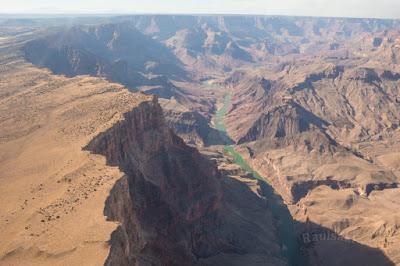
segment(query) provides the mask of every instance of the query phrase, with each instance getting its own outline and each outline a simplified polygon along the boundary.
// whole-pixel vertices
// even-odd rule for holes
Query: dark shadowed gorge
[[[273,265],[284,264],[276,241],[276,233],[271,220],[271,216],[262,199],[249,190],[242,184],[225,184],[227,177],[220,174],[215,163],[206,159],[195,149],[189,147],[166,126],[160,107],[155,97],[152,102],[144,102],[136,109],[126,114],[124,120],[98,136],[87,145],[86,149],[105,156],[108,164],[119,167],[126,175],[116,183],[106,203],[105,212],[109,219],[119,221],[122,225],[113,233],[111,250],[106,265],[126,265],[150,263],[164,265],[187,265],[215,263],[219,261],[233,265],[240,265],[231,257],[239,254],[245,256],[249,264],[254,265],[267,263]],[[236,206],[234,198],[239,196],[234,190],[240,190],[240,196],[248,200],[252,207],[265,212],[244,217],[230,212],[246,212],[246,206]],[[265,229],[251,218],[264,220]]]

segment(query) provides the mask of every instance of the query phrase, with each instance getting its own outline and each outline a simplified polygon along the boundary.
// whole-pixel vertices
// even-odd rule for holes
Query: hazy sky
[[[1,13],[204,13],[213,13],[258,14],[304,15],[309,16],[330,16],[363,17],[396,18],[400,18],[400,0],[64,0],[60,1],[56,0],[0,0]]]

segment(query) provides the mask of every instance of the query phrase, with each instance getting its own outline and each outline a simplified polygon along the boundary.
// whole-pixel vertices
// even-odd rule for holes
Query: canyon
[[[130,16],[73,18],[0,19],[0,227],[3,241],[0,246],[0,265],[333,265],[400,265],[399,179],[400,175],[400,20],[260,16],[134,15]]]

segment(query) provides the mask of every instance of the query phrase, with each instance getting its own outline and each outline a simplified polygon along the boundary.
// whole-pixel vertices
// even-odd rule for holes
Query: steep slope
[[[104,24],[96,26],[75,26],[27,43],[24,47],[25,58],[36,65],[51,69],[53,73],[69,76],[83,75],[100,76],[133,88],[139,85],[162,85],[167,86],[164,76],[170,78],[178,80],[184,79],[186,75],[178,59],[162,44],[144,35],[133,27],[122,24]]]
[[[212,128],[209,117],[203,114],[202,110],[196,109],[191,105],[192,109],[190,109],[184,105],[178,103],[175,99],[165,100],[161,99],[160,103],[163,109],[167,124],[179,136],[188,144],[200,147],[219,144],[219,134],[216,129]],[[208,111],[210,107],[209,108],[204,111]]]
[[[284,57],[301,57],[313,55],[330,57],[338,59],[347,57],[352,54],[362,57],[364,53],[354,49],[355,46],[362,46],[364,42],[358,42],[354,45],[353,41],[366,34],[374,34],[398,28],[399,22],[395,20],[366,19],[322,18],[282,17],[276,16],[206,16],[138,15],[132,16],[120,17],[115,21],[129,23],[145,34],[151,36],[172,48],[177,56],[192,70],[196,69],[209,74],[216,73],[222,74],[227,70],[246,65],[251,62],[279,62]],[[389,59],[392,53],[388,49]]]
[[[277,80],[267,82],[268,86],[262,85],[258,79],[243,79],[234,86],[233,103],[227,119],[229,134],[241,144],[249,143],[252,157],[259,157],[260,163],[266,160],[282,174],[293,180],[319,180],[320,173],[332,180],[343,182],[340,186],[354,186],[353,179],[358,181],[363,194],[369,194],[366,188],[369,183],[376,184],[381,182],[390,187],[397,186],[397,177],[391,170],[375,163],[373,159],[355,148],[355,143],[366,140],[391,139],[398,128],[400,107],[396,100],[398,81],[394,72],[387,70],[373,70],[369,68],[357,67],[345,68],[323,63],[316,66],[296,67],[282,73],[277,73]],[[342,175],[334,165],[343,160],[353,161],[361,164],[359,168]],[[317,171],[322,163],[331,164],[331,168]],[[279,159],[285,153],[286,163]],[[305,74],[308,69],[314,72]],[[293,183],[288,180],[282,183]],[[347,175],[346,181],[341,179]],[[334,176],[342,176],[337,180]],[[313,187],[310,182],[307,186]],[[305,195],[307,191],[300,193]],[[276,152],[275,156],[272,149]]]
[[[344,237],[374,247],[380,247],[397,264],[398,258],[395,251],[398,244],[397,215],[392,215],[393,208],[397,203],[388,201],[385,195],[398,193],[399,180],[398,157],[398,140],[399,106],[397,99],[399,82],[395,69],[377,65],[376,61],[371,61],[362,66],[349,65],[338,66],[323,62],[284,66],[282,70],[266,70],[265,75],[271,79],[268,94],[258,79],[246,77],[246,72],[239,79],[229,78],[226,83],[233,91],[233,99],[230,111],[226,120],[228,124],[228,133],[237,140],[239,150],[252,166],[274,186],[291,206],[294,217],[305,223],[309,221],[330,229]],[[323,241],[316,244],[314,251],[318,259],[325,261],[323,265],[328,265],[336,257],[329,243]],[[381,206],[375,217],[380,217],[378,223],[390,227],[389,232],[371,225],[372,218],[363,212],[379,202]]]
[[[400,261],[398,250],[400,241],[399,222],[399,216],[397,211],[399,204],[398,200],[400,189],[389,189],[382,191],[373,191],[368,198],[360,196],[351,189],[335,190],[326,186],[321,186],[311,191],[309,195],[300,201],[295,217],[298,220],[306,224],[314,223],[329,229],[342,237],[342,243],[347,241],[339,259],[336,252],[341,248],[327,235],[327,231],[321,230],[315,230],[306,227],[305,232],[309,234],[313,231],[320,241],[314,241],[315,245],[309,250],[316,255],[316,260],[313,265],[337,265],[337,263],[361,265],[398,265]],[[368,253],[347,252],[349,246],[352,241],[362,243],[367,246],[377,248],[383,251],[390,260],[386,259],[367,255]],[[337,250],[332,253],[332,249]]]
[[[206,158],[195,149],[188,146],[168,128],[156,98],[140,93],[131,93],[120,85],[107,82],[102,79],[85,76],[70,78],[53,75],[43,69],[39,69],[20,59],[16,61],[12,60],[1,68],[0,129],[0,188],[1,194],[0,223],[2,242],[0,246],[0,263],[7,265],[104,265],[146,265],[150,263],[157,265],[242,265],[286,265],[277,236],[275,222],[262,197],[245,185],[219,172],[215,163]]]
[[[107,242],[117,225],[106,221],[103,213],[104,203],[114,184],[123,174],[118,169],[106,166],[104,158],[84,152],[82,148],[95,136],[122,118],[122,114],[130,110],[143,101],[151,100],[147,95],[130,93],[120,85],[109,83],[101,79],[84,76],[69,79],[64,77],[52,75],[47,71],[36,68],[20,59],[12,59],[9,63],[2,65],[0,91],[0,190],[1,194],[0,221],[1,234],[0,255],[0,264],[9,265],[102,265],[110,252]]]
[[[155,100],[151,103],[144,103],[136,109],[126,114],[123,121],[95,138],[85,149],[106,156],[108,164],[118,167],[127,175],[116,184],[107,202],[105,211],[109,218],[120,222],[122,226],[113,234],[111,251],[106,265],[143,265],[149,262],[158,265],[192,265],[203,264],[218,265],[220,260],[230,264],[235,264],[235,257],[244,255],[247,265],[259,265],[256,258],[263,258],[263,264],[268,263],[272,265],[285,264],[279,257],[279,248],[274,241],[274,230],[270,214],[260,214],[258,219],[264,220],[263,227],[241,216],[231,214],[230,210],[236,203],[227,200],[227,196],[235,198],[239,196],[229,192],[215,164],[209,161],[194,148],[190,148],[167,127],[162,115],[161,108]],[[244,190],[239,197],[248,197],[253,193]],[[253,203],[262,208],[263,201],[254,199]]]

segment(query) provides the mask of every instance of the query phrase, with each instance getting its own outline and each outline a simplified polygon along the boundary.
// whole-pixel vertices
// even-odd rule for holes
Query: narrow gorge
[[[161,108],[154,96],[153,101],[141,103],[138,107],[124,115],[124,119],[91,141],[85,149],[97,154],[105,156],[109,165],[118,167],[126,175],[115,184],[106,202],[105,213],[110,220],[117,221],[121,224],[111,237],[111,250],[105,265],[141,265],[149,263],[159,265],[199,265],[220,263],[234,265],[241,265],[236,256],[246,257],[249,265],[286,265],[285,259],[281,254],[277,232],[270,210],[265,206],[263,197],[256,195],[242,183],[226,184],[229,177],[221,175],[215,163],[205,158],[194,148],[189,147],[166,126]],[[236,202],[246,200],[253,206],[249,208]],[[243,215],[255,208],[263,212]]]

